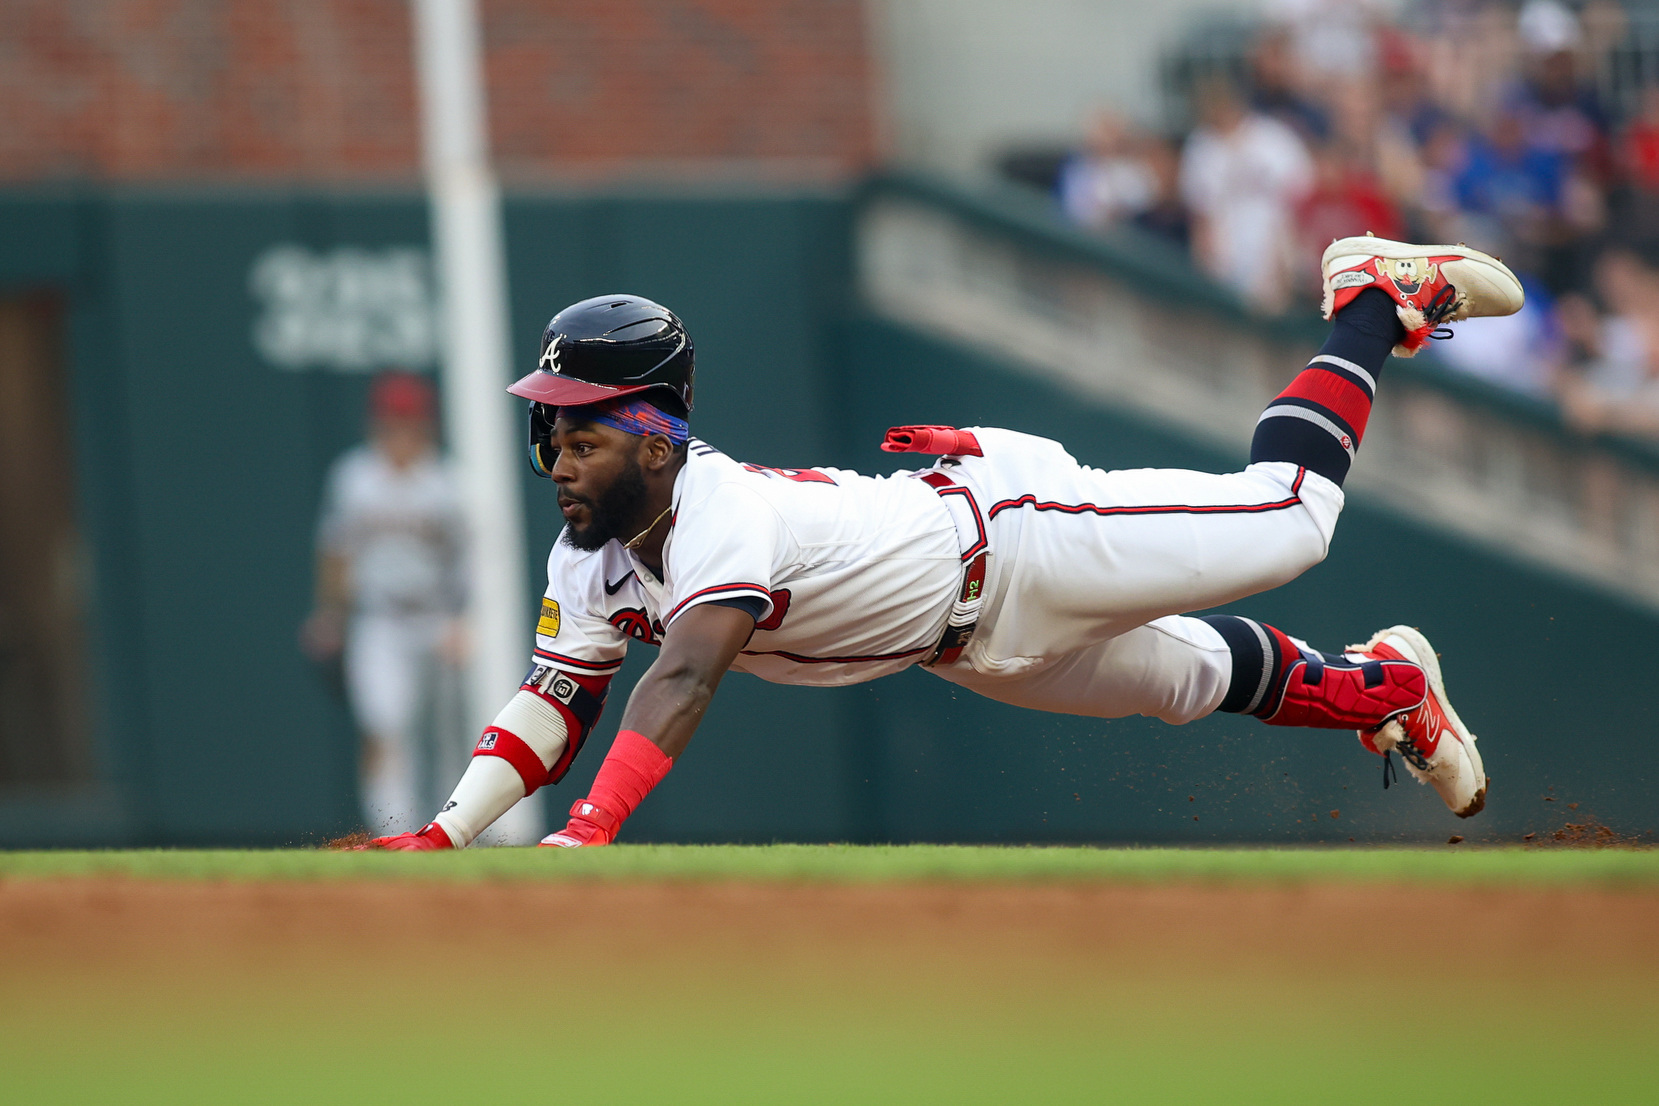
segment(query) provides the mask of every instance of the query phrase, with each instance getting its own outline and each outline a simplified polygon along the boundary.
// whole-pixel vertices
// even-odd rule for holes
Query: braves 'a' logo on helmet
[[[556,333],[543,353],[538,367],[557,374],[562,371],[558,360],[559,346],[564,335]]]

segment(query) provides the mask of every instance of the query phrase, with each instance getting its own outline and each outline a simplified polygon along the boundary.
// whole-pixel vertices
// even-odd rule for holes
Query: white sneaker
[[[1409,334],[1394,350],[1395,356],[1410,357],[1420,350],[1439,325],[1471,318],[1512,315],[1524,305],[1524,291],[1512,271],[1495,257],[1462,245],[1431,245],[1406,243],[1365,235],[1334,240],[1322,253],[1323,315],[1329,321],[1367,287],[1378,287],[1395,299],[1397,314]]]
[[[1408,626],[1394,626],[1377,632],[1366,645],[1350,647],[1348,652],[1363,654],[1373,659],[1406,660],[1419,666],[1427,676],[1428,692],[1422,704],[1393,716],[1378,728],[1358,733],[1361,742],[1370,750],[1386,757],[1392,751],[1400,752],[1409,772],[1421,782],[1431,784],[1453,812],[1464,819],[1482,811],[1489,786],[1474,735],[1467,729],[1447,699],[1438,657],[1421,632]]]

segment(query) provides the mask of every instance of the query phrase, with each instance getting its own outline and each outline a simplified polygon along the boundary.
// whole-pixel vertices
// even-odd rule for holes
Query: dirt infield
[[[1659,893],[1595,891],[1465,890],[1417,887],[1317,886],[1299,888],[1050,886],[803,886],[760,883],[518,886],[403,883],[165,883],[131,880],[33,880],[0,882],[0,971],[13,978],[62,965],[181,964],[290,956],[301,962],[423,957],[436,948],[465,949],[485,934],[510,934],[531,947],[553,934],[602,934],[615,959],[651,971],[655,961],[680,961],[687,947],[713,955],[759,952],[774,963],[893,956],[918,966],[968,957],[982,968],[1080,962],[1117,972],[1167,969],[1327,973],[1368,964],[1384,932],[1423,933],[1436,918],[1456,925],[1433,926],[1438,957],[1479,959],[1488,976],[1526,981],[1545,973],[1659,973]]]
[[[87,1078],[56,1026],[100,1039],[111,1083],[86,1083],[89,1101],[106,1086],[157,1087],[155,1101],[209,1101],[233,1084],[241,1101],[326,1101],[398,1087],[406,1102],[480,1090],[472,1064],[488,1055],[490,1079],[524,1076],[500,1093],[540,1086],[553,1068],[570,1089],[626,1089],[703,1102],[682,1083],[695,1070],[708,1101],[1013,1101],[1040,1086],[1048,1101],[1105,1101],[1103,1085],[1137,1093],[1243,1094],[1250,1079],[1277,1081],[1265,1101],[1320,1094],[1361,1102],[1406,1027],[1460,1020],[1471,1055],[1439,1058],[1459,1070],[1419,1086],[1420,1065],[1390,1075],[1387,1094],[1494,1091],[1492,1077],[1513,1077],[1505,1102],[1592,1085],[1608,1094],[1643,1078],[1659,1016],[1659,892],[1477,890],[1361,885],[1303,887],[701,884],[233,883],[66,879],[0,881],[0,972],[9,1000],[0,1016],[0,1058],[27,1089]],[[1349,1067],[1365,1076],[1346,1090],[1331,1085]],[[266,1100],[248,1086],[286,1087]],[[429,1069],[437,1054],[462,1067]]]

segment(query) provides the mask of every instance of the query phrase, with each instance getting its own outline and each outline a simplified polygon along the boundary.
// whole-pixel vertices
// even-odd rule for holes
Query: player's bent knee
[[[1341,487],[1320,474],[1303,471],[1297,493],[1303,511],[1318,539],[1318,553],[1309,563],[1309,567],[1323,559],[1331,541],[1342,509],[1345,504],[1345,495]]]
[[[1317,565],[1328,557],[1330,545],[1330,535],[1314,532],[1298,542],[1293,561],[1295,565],[1294,575],[1299,575]]]

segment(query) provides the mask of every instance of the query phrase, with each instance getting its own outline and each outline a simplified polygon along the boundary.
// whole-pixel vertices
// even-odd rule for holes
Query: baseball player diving
[[[604,846],[684,753],[724,674],[734,669],[786,684],[839,685],[874,679],[913,665],[995,700],[1045,711],[1109,718],[1141,714],[1179,725],[1218,711],[1252,714],[1270,725],[1356,730],[1363,747],[1384,759],[1386,784],[1394,752],[1462,818],[1481,811],[1488,786],[1474,736],[1450,706],[1434,649],[1416,629],[1394,625],[1341,652],[1323,653],[1276,627],[1233,615],[1186,616],[1286,583],[1325,558],[1386,360],[1414,354],[1444,323],[1517,312],[1524,299],[1518,279],[1497,259],[1464,246],[1416,245],[1366,236],[1337,240],[1323,253],[1324,315],[1334,324],[1321,350],[1260,416],[1244,470],[1220,475],[1180,470],[1103,471],[1078,464],[1058,442],[1002,429],[923,426],[889,430],[884,450],[937,457],[931,466],[875,477],[832,468],[790,470],[741,463],[690,434],[694,346],[678,318],[658,304],[625,294],[584,300],[556,314],[544,331],[538,368],[508,389],[529,401],[530,463],[553,482],[566,526],[552,550],[530,674],[482,737],[450,801],[419,831],[374,839],[373,846],[404,850],[463,848],[519,800],[563,776],[599,717],[609,684],[633,641],[659,650],[627,701],[619,731],[589,792],[544,846]]]

